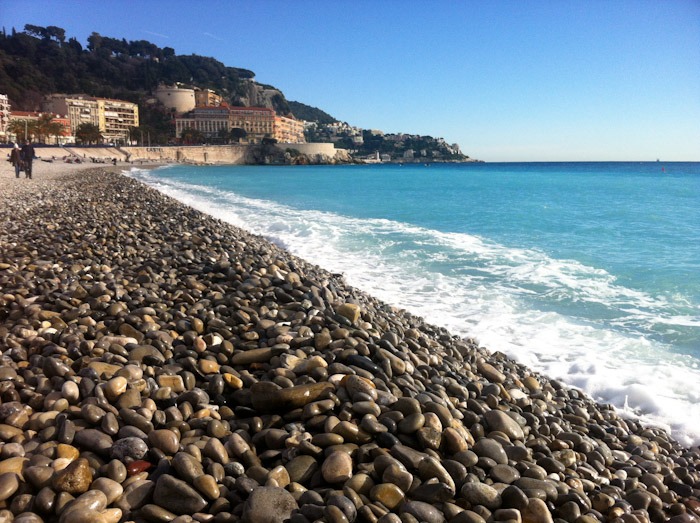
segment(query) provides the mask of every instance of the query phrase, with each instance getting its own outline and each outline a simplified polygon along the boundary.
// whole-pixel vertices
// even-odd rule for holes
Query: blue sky
[[[28,24],[60,26],[84,44],[92,31],[111,37],[148,40],[162,47],[173,47],[177,53],[213,56],[227,65],[254,70],[258,81],[280,88],[288,98],[321,108],[341,120],[360,127],[444,137],[450,143],[458,142],[467,155],[488,161],[631,160],[700,161],[700,0],[591,0],[587,1],[461,0],[235,0],[229,1],[133,0],[1,0],[0,23],[8,31]]]

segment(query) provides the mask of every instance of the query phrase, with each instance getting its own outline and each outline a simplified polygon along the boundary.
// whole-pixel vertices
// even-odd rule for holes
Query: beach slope
[[[345,284],[343,278],[301,260],[261,238],[193,210],[121,174],[118,169],[45,164],[30,181],[3,172],[0,211],[0,520],[81,522],[164,521],[421,522],[693,522],[700,513],[700,452],[681,447],[662,430],[643,427],[564,385],[381,302]]]

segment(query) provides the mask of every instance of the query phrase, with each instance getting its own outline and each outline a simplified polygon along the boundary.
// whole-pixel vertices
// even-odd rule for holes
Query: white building
[[[8,137],[8,133],[7,128],[9,124],[10,120],[11,107],[9,101],[8,96],[0,93],[0,142],[7,142]]]

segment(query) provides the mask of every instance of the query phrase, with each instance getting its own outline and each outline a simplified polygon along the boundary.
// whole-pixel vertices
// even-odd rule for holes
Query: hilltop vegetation
[[[147,40],[130,41],[103,36],[93,32],[88,38],[86,48],[75,38],[66,39],[64,30],[55,26],[43,27],[26,25],[23,33],[13,30],[9,36],[4,30],[0,37],[0,91],[7,94],[14,108],[25,110],[38,110],[42,96],[51,93],[83,93],[94,96],[124,99],[137,103],[160,83],[171,84],[181,82],[215,90],[232,103],[242,94],[243,80],[255,78],[252,71],[226,66],[213,58],[196,55],[177,55],[171,47],[160,48]]]

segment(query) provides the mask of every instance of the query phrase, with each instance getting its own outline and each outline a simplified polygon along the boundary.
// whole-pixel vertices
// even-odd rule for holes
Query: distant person
[[[11,151],[9,161],[13,165],[15,170],[16,178],[20,178],[20,172],[22,169],[22,158],[20,149],[18,144],[15,143],[14,147]]]
[[[26,140],[21,150],[21,157],[24,165],[25,177],[31,179],[32,177],[32,163],[35,156],[35,151],[29,140]]]

